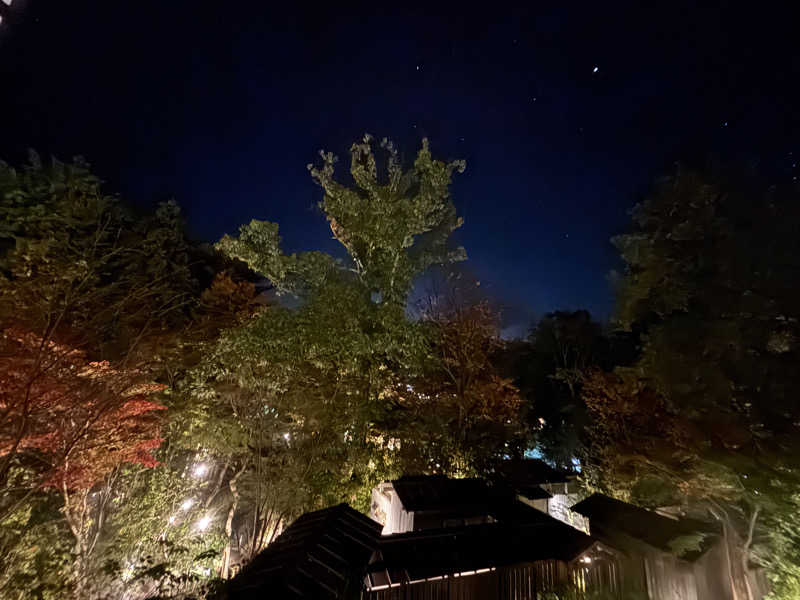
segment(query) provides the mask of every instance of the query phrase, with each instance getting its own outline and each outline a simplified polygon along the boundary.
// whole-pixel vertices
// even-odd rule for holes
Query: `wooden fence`
[[[549,560],[497,568],[486,571],[401,584],[388,588],[365,591],[362,595],[363,600],[543,600],[546,592],[571,591],[570,598],[580,598],[589,592],[604,591],[617,594],[619,589],[618,572],[615,564],[610,561],[589,565],[581,563],[569,566],[561,561]]]

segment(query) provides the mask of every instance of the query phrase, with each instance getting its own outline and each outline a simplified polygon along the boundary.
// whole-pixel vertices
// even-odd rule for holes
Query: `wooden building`
[[[650,600],[736,600],[736,595],[731,586],[729,555],[722,540],[719,527],[712,523],[686,518],[673,518],[601,495],[596,493],[571,508],[588,519],[592,537],[618,552],[621,591],[628,596]],[[760,571],[754,568],[748,575],[756,599],[766,595],[766,583]]]
[[[491,484],[481,479],[449,479],[441,476],[407,477],[382,484],[372,494],[372,520],[344,504],[301,516],[229,584],[230,599],[245,600],[260,598],[398,600],[533,600],[592,597],[646,600],[735,600],[730,584],[728,556],[716,525],[701,521],[667,516],[596,494],[567,509],[575,518],[555,518],[543,510],[540,500],[550,500],[555,495],[522,478],[502,477]],[[754,569],[751,585],[759,599],[766,594],[763,580]],[[543,481],[556,493],[570,481]],[[575,522],[590,530],[586,534]]]
[[[284,599],[307,599],[330,600],[359,598],[362,590],[362,580],[365,568],[377,548],[380,537],[381,526],[344,503],[330,508],[302,515],[235,577],[229,582],[228,595],[229,600]]]
[[[617,588],[616,554],[586,534],[520,501],[511,490],[479,480],[453,480],[437,477],[399,479],[393,487],[405,503],[404,532],[380,535],[385,526],[360,514],[344,504],[304,515],[292,524],[229,584],[229,598],[239,600],[262,598],[310,598],[317,599],[360,598],[372,600],[450,598],[465,600],[543,599],[543,594],[571,587],[578,590],[606,590],[613,593]]]
[[[584,533],[517,501],[516,505],[499,512],[492,522],[421,530],[383,536],[367,568],[363,598],[370,600],[422,600],[434,598],[468,600],[532,600],[545,597],[546,593],[565,591],[568,587],[578,591],[606,591],[614,595],[618,589],[615,553]]]
[[[541,460],[527,459],[508,463],[491,482],[481,479],[451,479],[441,475],[425,476],[405,476],[394,481],[381,483],[373,489],[370,516],[384,525],[383,535],[432,528],[493,522],[493,511],[502,506],[509,506],[510,499],[516,499],[586,533],[589,527],[584,517],[568,509],[580,499],[574,475],[552,468]]]

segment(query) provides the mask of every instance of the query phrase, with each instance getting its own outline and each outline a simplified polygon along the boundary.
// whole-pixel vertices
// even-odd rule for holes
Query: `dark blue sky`
[[[607,317],[614,301],[605,276],[618,264],[608,238],[627,226],[627,212],[656,176],[668,173],[674,161],[716,156],[769,163],[790,176],[800,130],[800,56],[791,14],[772,11],[763,3],[745,13],[730,9],[739,3],[703,3],[702,11],[673,1],[655,9],[647,3],[528,3],[542,6],[524,10],[503,6],[477,13],[432,8],[415,10],[390,3],[390,9],[358,9],[341,2],[323,9],[274,7],[272,2],[89,1],[15,0],[0,29],[0,159],[19,164],[28,146],[61,157],[84,154],[112,189],[142,204],[173,196],[185,207],[193,235],[213,241],[252,218],[279,221],[287,250],[334,249],[324,221],[313,207],[320,194],[305,170],[321,147],[341,155],[365,132],[393,138],[410,158],[424,135],[429,137],[436,155],[467,159],[468,169],[454,185],[454,199],[466,222],[458,237],[469,253],[471,269],[503,304],[509,321],[521,327],[534,315],[558,308],[586,308]]]

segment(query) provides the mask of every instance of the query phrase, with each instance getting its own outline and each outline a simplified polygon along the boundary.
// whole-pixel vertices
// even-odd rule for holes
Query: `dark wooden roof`
[[[378,544],[382,526],[344,504],[302,515],[229,583],[229,599],[280,598],[338,599],[359,589],[364,570]]]
[[[516,519],[503,522],[433,530],[428,530],[385,536],[381,539],[376,559],[368,568],[371,585],[380,585],[506,565],[552,559],[568,562],[573,560],[595,543],[591,537],[547,515],[518,502],[521,506]],[[528,518],[525,523],[522,519],[523,515]]]
[[[533,486],[548,483],[566,483],[572,478],[570,473],[552,467],[542,460],[536,459],[520,459],[503,462],[497,470],[497,474],[500,479],[516,484],[518,486]]]
[[[700,550],[687,552],[680,557],[691,561],[702,555],[713,542],[720,531],[714,524],[689,518],[675,519],[669,518],[649,510],[599,494],[594,494],[571,507],[571,510],[588,518],[591,534],[611,546],[624,550],[636,550],[632,548],[620,548],[620,534],[666,552],[675,553],[669,544],[675,540],[688,535],[706,534]]]
[[[542,499],[547,499],[553,497],[550,493],[543,489],[538,485],[533,485],[519,484],[517,485],[511,486],[515,492],[531,500]]]
[[[419,476],[405,476],[392,482],[393,486],[401,501],[405,510],[410,511],[418,511],[441,510],[445,509],[454,510],[458,507],[475,507],[488,506],[491,501],[491,496],[489,487],[484,480],[475,478],[471,479],[452,479],[442,475],[423,475]]]

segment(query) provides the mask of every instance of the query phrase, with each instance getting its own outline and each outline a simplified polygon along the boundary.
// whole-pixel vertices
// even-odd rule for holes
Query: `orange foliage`
[[[0,466],[5,468],[4,476],[14,459],[28,465],[39,474],[39,485],[71,489],[88,489],[122,463],[134,463],[154,467],[157,463],[152,453],[161,443],[157,413],[166,408],[149,398],[165,387],[147,382],[142,374],[113,368],[109,363],[88,361],[83,353],[53,342],[46,342],[31,334],[6,329],[0,340]]]

